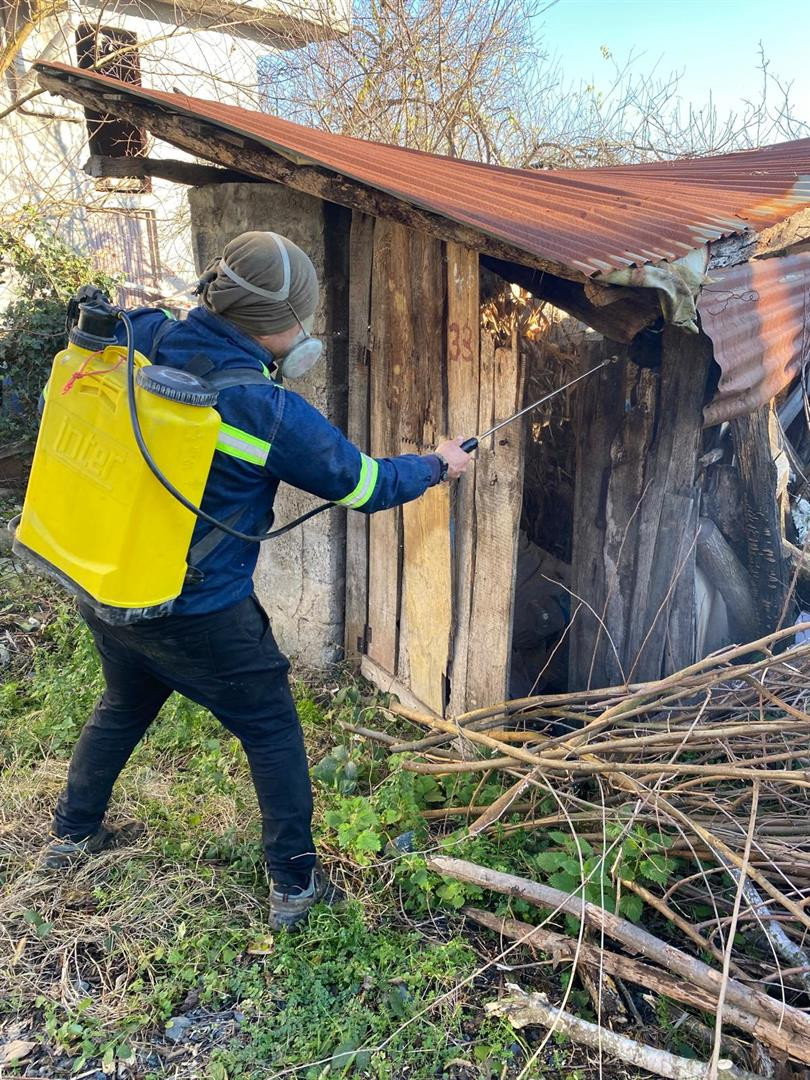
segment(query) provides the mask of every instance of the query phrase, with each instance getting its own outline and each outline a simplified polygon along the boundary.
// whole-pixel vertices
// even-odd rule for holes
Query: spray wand
[[[497,431],[513,422],[578,383],[582,380],[617,360],[618,356],[612,355],[593,368],[581,374],[572,380],[493,426],[484,433],[469,438],[460,444],[460,449],[468,454],[478,449],[480,443]]]

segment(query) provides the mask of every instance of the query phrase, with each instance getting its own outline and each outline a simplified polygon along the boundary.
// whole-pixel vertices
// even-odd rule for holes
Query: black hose
[[[134,341],[131,321],[126,312],[120,310],[116,313],[125,325],[127,348],[127,384],[129,415],[136,443],[149,469],[166,490],[179,502],[199,519],[208,523],[229,535],[246,542],[262,542],[268,539],[282,536],[311,518],[336,505],[332,502],[326,502],[279,528],[259,535],[246,534],[234,529],[210,515],[187,499],[168,479],[156,464],[144,440],[137,413],[135,395],[135,356]]]

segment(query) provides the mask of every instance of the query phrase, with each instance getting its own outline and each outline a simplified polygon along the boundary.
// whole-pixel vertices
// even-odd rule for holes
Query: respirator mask
[[[283,378],[296,379],[306,374],[317,362],[321,355],[323,346],[321,341],[310,334],[314,321],[314,316],[301,321],[290,304],[289,306],[292,313],[299,323],[300,329],[299,333],[286,353],[282,356],[275,357],[279,372]]]
[[[274,356],[281,378],[298,379],[311,370],[321,356],[323,344],[319,339],[311,336],[314,316],[301,320],[289,300],[291,273],[289,255],[280,237],[271,231],[270,235],[279,249],[283,268],[282,287],[276,291],[270,290],[257,286],[241,277],[225,262],[224,258],[220,259],[218,269],[233,282],[246,290],[269,300],[286,304],[300,328],[299,333],[283,356]]]

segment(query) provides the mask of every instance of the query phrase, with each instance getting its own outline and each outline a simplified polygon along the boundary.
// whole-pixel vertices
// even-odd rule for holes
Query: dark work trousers
[[[225,610],[202,615],[170,616],[121,627],[104,623],[87,607],[80,604],[81,615],[91,629],[100,657],[106,685],[102,697],[80,735],[70,763],[67,785],[58,801],[54,819],[55,835],[75,840],[87,837],[100,827],[117,777],[173,689],[210,710],[240,741],[247,756],[262,815],[264,847],[271,876],[276,884],[307,885],[315,857],[311,831],[312,795],[303,736],[288,683],[289,664],[275,642],[267,615],[255,597],[249,597]]]

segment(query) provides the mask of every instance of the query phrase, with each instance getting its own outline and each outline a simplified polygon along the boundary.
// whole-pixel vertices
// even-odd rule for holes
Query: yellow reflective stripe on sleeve
[[[227,424],[223,423],[220,428],[217,441],[216,449],[238,459],[261,466],[265,465],[272,443],[260,439],[242,430]]]
[[[353,491],[343,498],[337,500],[338,504],[354,509],[358,509],[368,501],[374,492],[378,478],[379,466],[376,460],[361,453],[361,469],[359,481]]]

